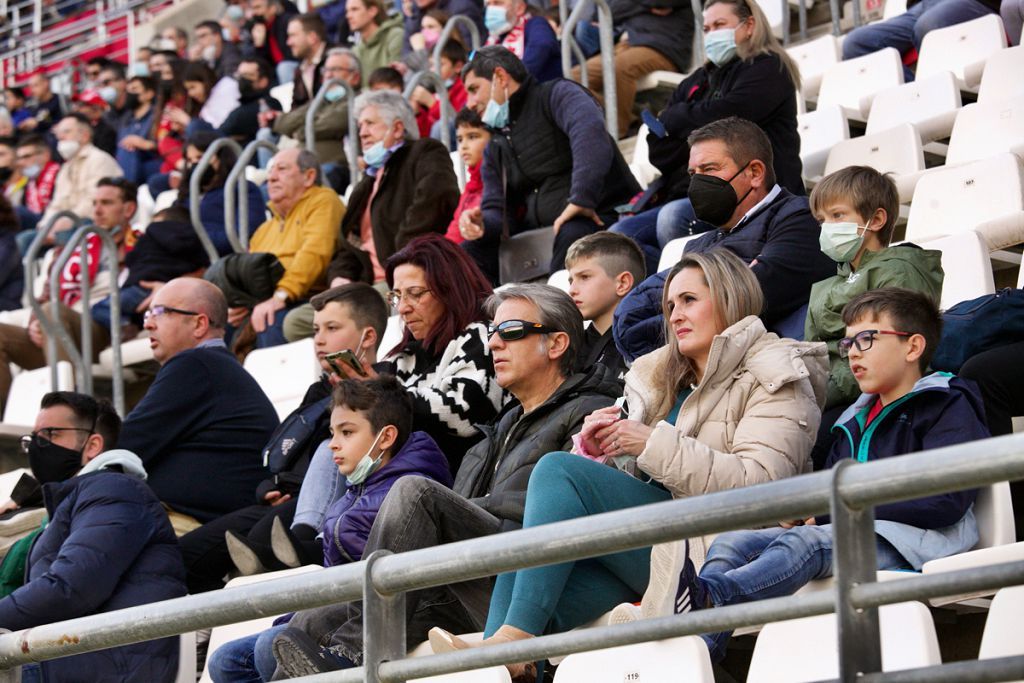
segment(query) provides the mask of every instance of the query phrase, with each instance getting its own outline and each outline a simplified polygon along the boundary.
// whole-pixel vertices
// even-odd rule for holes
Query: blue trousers
[[[536,635],[546,632],[562,632],[593,620],[619,603],[637,601],[648,585],[650,565],[650,548],[642,548],[600,557],[529,569],[499,575],[492,593],[485,633],[489,638],[504,623]],[[525,528],[668,500],[672,495],[660,486],[643,482],[613,468],[570,453],[556,452],[545,455],[532,472],[528,487],[523,527]]]
[[[710,595],[715,607],[791,595],[812,580],[830,577],[833,572],[832,550],[833,538],[831,524],[794,527],[788,530],[781,527],[728,532],[718,536],[712,544],[698,578]],[[895,548],[881,537],[876,535],[877,567],[880,571],[912,568]],[[731,632],[704,635],[714,661],[721,661]]]
[[[292,526],[303,524],[318,530],[322,528],[324,518],[329,507],[343,496],[347,490],[347,480],[339,471],[333,460],[333,453],[330,449],[328,440],[324,440],[316,449],[311,459],[298,496],[296,509],[293,519]]]
[[[273,638],[288,625],[282,624],[253,635],[248,636],[226,643],[213,652],[209,657],[208,670],[214,683],[261,683],[272,680],[277,665],[272,649]]]
[[[976,0],[922,0],[902,14],[887,20],[855,29],[847,35],[842,47],[844,60],[866,55],[887,47],[895,47],[903,56],[913,48],[919,49],[924,36],[933,29],[942,28],[974,19],[992,13],[991,9]],[[905,82],[914,81],[914,72],[904,66]]]

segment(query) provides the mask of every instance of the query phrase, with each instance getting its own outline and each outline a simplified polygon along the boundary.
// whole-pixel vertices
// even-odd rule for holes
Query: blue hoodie
[[[328,567],[360,560],[369,534],[380,507],[394,483],[403,476],[422,476],[436,481],[450,488],[453,482],[446,456],[431,437],[424,432],[416,431],[411,434],[405,444],[391,460],[378,470],[370,475],[362,485],[350,486],[343,497],[330,507],[324,519],[323,528],[324,565]]]

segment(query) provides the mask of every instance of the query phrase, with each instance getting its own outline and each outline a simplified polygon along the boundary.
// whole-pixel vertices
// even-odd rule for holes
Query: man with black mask
[[[732,251],[748,263],[761,285],[766,307],[760,315],[768,329],[789,337],[801,339],[811,285],[835,274],[835,263],[823,254],[819,245],[820,226],[811,214],[807,198],[794,195],[776,183],[771,143],[759,126],[744,119],[729,117],[703,126],[689,136],[689,196],[698,220],[709,224],[715,228],[686,243],[685,252],[698,253],[721,247]],[[617,346],[629,361],[662,345],[661,293],[668,269],[646,279],[629,294],[617,308],[613,328]]]
[[[282,111],[282,105],[268,93],[271,83],[271,66],[260,57],[242,59],[235,75],[239,85],[240,101],[239,106],[229,114],[217,131],[222,136],[232,136],[244,146],[255,138],[260,126],[258,119],[260,112],[272,109]]]
[[[26,583],[0,601],[0,627],[15,631],[57,621],[183,596],[186,592],[181,554],[167,515],[145,482],[146,474],[139,457],[127,450],[106,450],[117,441],[121,420],[109,404],[75,392],[54,392],[44,395],[32,433],[21,439],[35,477],[41,485],[49,522],[34,541],[26,559]],[[172,637],[23,666],[23,679],[62,682],[81,680],[82,671],[88,671],[90,680],[172,683],[177,672],[178,638]]]

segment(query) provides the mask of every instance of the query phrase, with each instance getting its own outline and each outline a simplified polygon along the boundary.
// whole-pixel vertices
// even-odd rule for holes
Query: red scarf
[[[500,40],[500,44],[522,60],[525,48],[525,26],[531,15],[527,12],[522,15],[515,24]],[[490,35],[487,41],[487,45],[492,45],[499,44],[499,36]]]
[[[24,201],[27,209],[36,214],[42,214],[48,206],[52,198],[57,174],[61,165],[51,159],[44,167],[36,179],[26,184]]]
[[[66,305],[72,306],[80,300],[82,295],[81,287],[82,281],[82,247],[77,247],[63,268],[59,276],[59,300]],[[95,234],[90,234],[86,239],[86,259],[90,284],[95,281],[95,277],[99,269],[102,244],[100,237]]]

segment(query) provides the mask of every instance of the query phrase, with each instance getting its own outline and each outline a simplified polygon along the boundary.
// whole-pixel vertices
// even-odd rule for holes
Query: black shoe
[[[298,628],[288,627],[276,635],[272,644],[273,653],[277,662],[276,678],[282,674],[289,678],[341,670],[340,663],[330,660],[321,653],[321,649],[308,634]]]
[[[710,606],[709,596],[698,576],[694,564],[689,556],[689,541],[687,540],[685,545],[686,557],[683,567],[680,572],[679,581],[675,603],[675,614],[699,610]]]
[[[233,531],[226,531],[225,536],[225,541],[231,559],[242,575],[246,576],[265,573],[267,570],[255,549],[250,544],[246,538]]]

